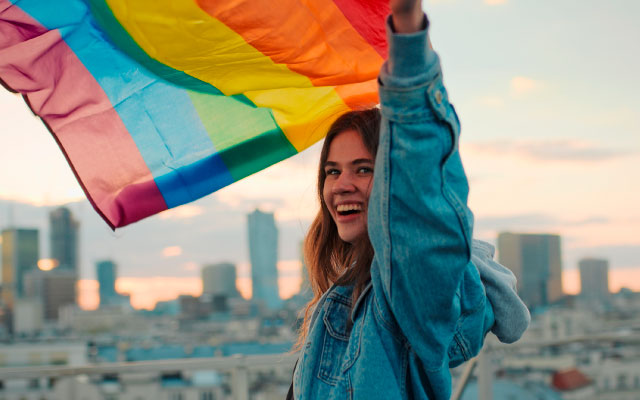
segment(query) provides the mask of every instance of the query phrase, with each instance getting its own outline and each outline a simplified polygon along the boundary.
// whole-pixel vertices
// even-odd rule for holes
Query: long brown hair
[[[331,143],[336,136],[345,131],[352,130],[358,132],[366,149],[375,157],[378,146],[381,115],[378,108],[348,112],[339,117],[331,126],[327,134],[321,151],[318,174],[317,187],[320,208],[304,240],[304,257],[308,270],[309,280],[313,293],[313,298],[305,307],[303,322],[299,332],[299,337],[294,349],[299,350],[303,345],[307,335],[312,311],[322,295],[334,283],[342,285],[354,285],[353,296],[353,303],[362,291],[370,278],[370,265],[373,258],[373,249],[367,234],[363,236],[353,243],[344,242],[339,236],[336,225],[323,198],[323,192],[326,175],[324,165],[327,160]]]

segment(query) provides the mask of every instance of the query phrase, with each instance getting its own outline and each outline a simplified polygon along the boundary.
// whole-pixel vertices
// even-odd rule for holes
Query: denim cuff
[[[419,31],[407,34],[403,34],[395,33],[394,30],[391,16],[388,17],[386,25],[389,48],[389,57],[383,66],[380,76],[382,84],[400,87],[407,87],[419,84],[417,80],[428,81],[434,78],[439,71],[439,64],[438,57],[434,50],[429,47],[429,38],[428,34],[429,24],[425,14],[424,19],[425,28]]]

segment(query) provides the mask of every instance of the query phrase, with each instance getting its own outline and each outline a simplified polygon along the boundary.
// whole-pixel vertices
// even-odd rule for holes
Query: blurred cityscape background
[[[92,209],[51,135],[18,96],[0,89],[0,303],[0,400],[171,400],[284,399],[296,357],[291,352],[301,308],[309,298],[301,256],[301,240],[317,209],[314,191],[319,145],[197,201],[112,232]],[[474,235],[497,246],[499,260],[517,275],[520,294],[532,311],[531,327],[516,345],[500,345],[490,333],[481,356],[453,371],[453,399],[640,399],[640,162],[640,52],[633,50],[640,35],[640,1],[565,0],[552,2],[508,0],[424,0],[431,22],[431,39],[442,60],[445,81],[463,125],[459,147],[471,185],[469,203],[476,216]]]
[[[2,202],[7,221],[1,229],[0,400],[128,399],[206,400],[219,399],[283,399],[290,384],[295,355],[292,350],[303,307],[311,296],[301,255],[301,241],[297,241],[298,260],[278,263],[281,233],[273,213],[257,209],[242,216],[249,258],[248,276],[241,277],[236,263],[217,259],[217,244],[210,243],[210,262],[196,265],[197,290],[168,298],[157,292],[152,307],[132,306],[135,285],[128,294],[118,280],[126,266],[113,249],[110,257],[94,257],[122,238],[106,230],[87,204],[76,203],[60,207],[35,207],[13,202]],[[558,234],[500,232],[495,240],[499,261],[510,268],[518,279],[518,292],[533,314],[531,327],[516,345],[500,345],[490,334],[482,357],[453,371],[457,399],[640,399],[640,292],[623,287],[611,292],[609,260],[592,254],[578,260],[579,292],[571,294],[564,293],[562,239]],[[88,252],[95,279],[87,279],[79,264]],[[154,229],[153,222],[142,222],[143,230]],[[177,256],[181,247],[173,245],[173,257]],[[171,285],[160,285],[160,293]],[[20,223],[26,219],[35,225]],[[148,298],[140,304],[150,305]]]

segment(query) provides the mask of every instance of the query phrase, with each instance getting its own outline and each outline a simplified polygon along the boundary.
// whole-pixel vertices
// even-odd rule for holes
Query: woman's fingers
[[[407,14],[413,11],[414,8],[421,3],[421,0],[390,0],[390,7],[393,14]]]
[[[411,33],[423,29],[423,13],[421,5],[421,0],[390,0],[390,6],[392,13],[393,24],[397,33]]]

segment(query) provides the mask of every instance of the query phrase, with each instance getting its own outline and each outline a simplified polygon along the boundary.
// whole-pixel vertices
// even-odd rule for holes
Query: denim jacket
[[[473,216],[467,205],[468,185],[458,152],[459,122],[443,85],[438,55],[429,48],[427,30],[405,35],[391,34],[388,22],[389,56],[380,73],[380,97],[383,117],[368,210],[368,231],[375,253],[371,268],[371,280],[354,305],[350,304],[353,287],[333,285],[323,296],[314,310],[307,338],[294,373],[293,390],[295,399],[449,399],[451,391],[451,377],[449,369],[476,355],[481,349],[486,334],[490,329],[504,342],[516,341],[528,326],[529,313],[515,293],[515,279],[509,271],[493,261],[493,246],[472,239]]]

